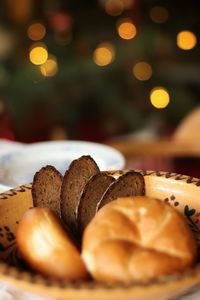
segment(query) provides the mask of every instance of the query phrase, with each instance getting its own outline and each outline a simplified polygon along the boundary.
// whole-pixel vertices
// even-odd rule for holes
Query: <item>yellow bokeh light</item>
[[[150,11],[150,18],[156,23],[162,23],[166,22],[169,16],[168,11],[165,7],[160,6],[157,6],[153,7]]]
[[[137,62],[133,68],[133,73],[138,80],[144,81],[150,79],[152,75],[152,68],[148,63],[144,62],[138,62],[138,64]]]
[[[131,39],[135,37],[137,31],[135,26],[130,19],[123,19],[122,21],[121,19],[117,26],[117,30],[120,37],[127,40]]]
[[[195,34],[193,32],[189,31],[182,31],[178,33],[177,38],[177,46],[183,50],[189,50],[193,48],[194,48],[197,43],[197,38]]]
[[[40,65],[45,63],[48,58],[48,52],[45,46],[46,45],[40,44],[42,45],[37,45],[32,47],[29,53],[29,58],[31,62],[35,65]]]
[[[54,56],[49,56],[49,57],[46,61],[45,63],[40,66],[40,72],[41,72],[43,76],[47,77],[51,77],[55,75],[58,71],[58,67],[57,60]]]
[[[106,13],[112,16],[118,16],[123,12],[124,8],[124,4],[122,0],[106,0],[105,3],[105,9]]]
[[[151,90],[150,95],[150,99],[151,103],[154,107],[158,109],[162,109],[166,107],[169,104],[170,100],[169,94],[167,90],[165,88],[161,87],[155,87],[155,88]]]
[[[44,37],[46,33],[46,29],[44,25],[40,23],[32,23],[34,24],[30,25],[27,31],[28,36],[31,40],[35,41],[39,41],[40,40]]]
[[[100,66],[105,66],[111,63],[114,59],[115,55],[115,51],[113,45],[109,43],[103,43],[99,45],[98,46],[95,50],[93,54],[93,59],[96,64]]]

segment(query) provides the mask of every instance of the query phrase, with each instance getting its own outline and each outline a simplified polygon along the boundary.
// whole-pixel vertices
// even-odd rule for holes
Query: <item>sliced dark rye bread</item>
[[[104,194],[97,205],[97,211],[101,208],[106,204],[120,197],[134,196],[139,195],[144,195],[145,193],[145,184],[143,175],[141,173],[133,171],[128,171],[113,182],[105,192]]]
[[[61,216],[60,205],[60,194],[63,176],[61,174],[55,167],[48,165],[38,170],[40,171],[36,172],[33,179],[32,190],[33,205],[36,207],[46,207],[51,209],[56,212],[59,216]]]
[[[93,176],[92,176],[86,184],[83,190],[77,209],[77,216],[78,230],[81,235],[87,225],[89,223],[96,213],[96,208],[97,204],[102,197],[104,193],[110,185],[112,183],[115,181],[115,178],[105,172],[101,172],[97,174]]]
[[[91,177],[100,172],[99,168],[96,163],[90,155],[84,155],[77,159],[73,160],[68,169],[65,173],[62,184],[61,191],[61,216],[63,221],[70,227],[71,231],[75,234],[77,233],[77,225],[76,212],[80,197],[82,192],[85,185]]]
[[[102,171],[105,173],[110,176],[114,177],[116,179],[120,178],[119,177],[127,172],[127,170],[111,170],[107,171]]]

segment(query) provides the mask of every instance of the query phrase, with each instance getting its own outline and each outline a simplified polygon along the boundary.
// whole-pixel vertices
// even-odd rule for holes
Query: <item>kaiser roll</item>
[[[180,272],[191,266],[195,260],[197,252],[197,247],[196,242],[183,216],[172,207],[156,199],[143,196],[134,196],[136,197],[119,198],[102,207],[86,228],[83,235],[82,256],[91,275],[97,280],[109,283],[130,283],[134,281],[148,280],[176,272]]]

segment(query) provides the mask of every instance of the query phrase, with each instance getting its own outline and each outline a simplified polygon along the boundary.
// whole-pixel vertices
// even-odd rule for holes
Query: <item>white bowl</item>
[[[7,191],[11,188],[11,187],[1,184],[0,185],[0,193]]]
[[[26,183],[32,182],[33,176],[40,168],[46,165],[53,165],[63,174],[68,167],[71,161],[83,155],[90,155],[96,162],[101,170],[109,170],[122,169],[125,163],[125,159],[121,153],[113,148],[102,144],[80,141],[53,141],[49,142],[44,142],[25,145],[19,149],[0,156],[0,162],[1,174],[0,182],[12,187]]]

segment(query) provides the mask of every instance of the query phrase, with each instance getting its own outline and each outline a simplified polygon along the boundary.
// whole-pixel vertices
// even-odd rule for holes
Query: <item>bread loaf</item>
[[[78,280],[87,278],[88,274],[85,266],[79,252],[72,242],[69,236],[63,228],[58,217],[50,209],[37,207],[29,210],[25,213],[17,227],[16,236],[16,240],[18,248],[22,256],[32,269],[44,275],[57,279]]]
[[[97,205],[97,211],[106,204],[117,198],[130,196],[143,195],[145,194],[145,185],[144,178],[141,173],[130,170],[132,171],[128,171],[123,174],[122,175],[118,174],[119,176],[117,180],[113,182],[105,192],[104,194]]]
[[[81,235],[87,225],[94,216],[96,212],[97,203],[98,203],[104,193],[110,185],[112,183],[116,180],[115,179],[114,177],[109,175],[105,172],[101,172],[91,177],[84,187],[77,209],[77,213],[78,231],[79,231]]]
[[[62,177],[61,173],[54,167],[49,165],[47,166],[42,168],[37,172],[35,174],[33,179],[32,190],[33,205],[36,207],[47,207],[51,209],[56,212],[59,216],[61,215],[60,206],[60,194],[63,175]]]
[[[80,197],[84,187],[88,180],[94,175],[100,172],[100,171],[95,161],[89,156],[81,156],[79,159],[73,160],[68,169],[65,173],[64,176],[61,189],[61,215],[63,220],[70,228],[75,235],[77,231],[77,225],[76,212]]]
[[[159,200],[142,196],[120,198],[109,203],[101,208],[86,228],[83,235],[82,256],[91,275],[97,280],[108,283],[130,283],[135,281],[148,280],[176,272],[180,272],[191,266],[195,261],[197,253],[197,248],[195,240],[184,218],[173,208]]]

